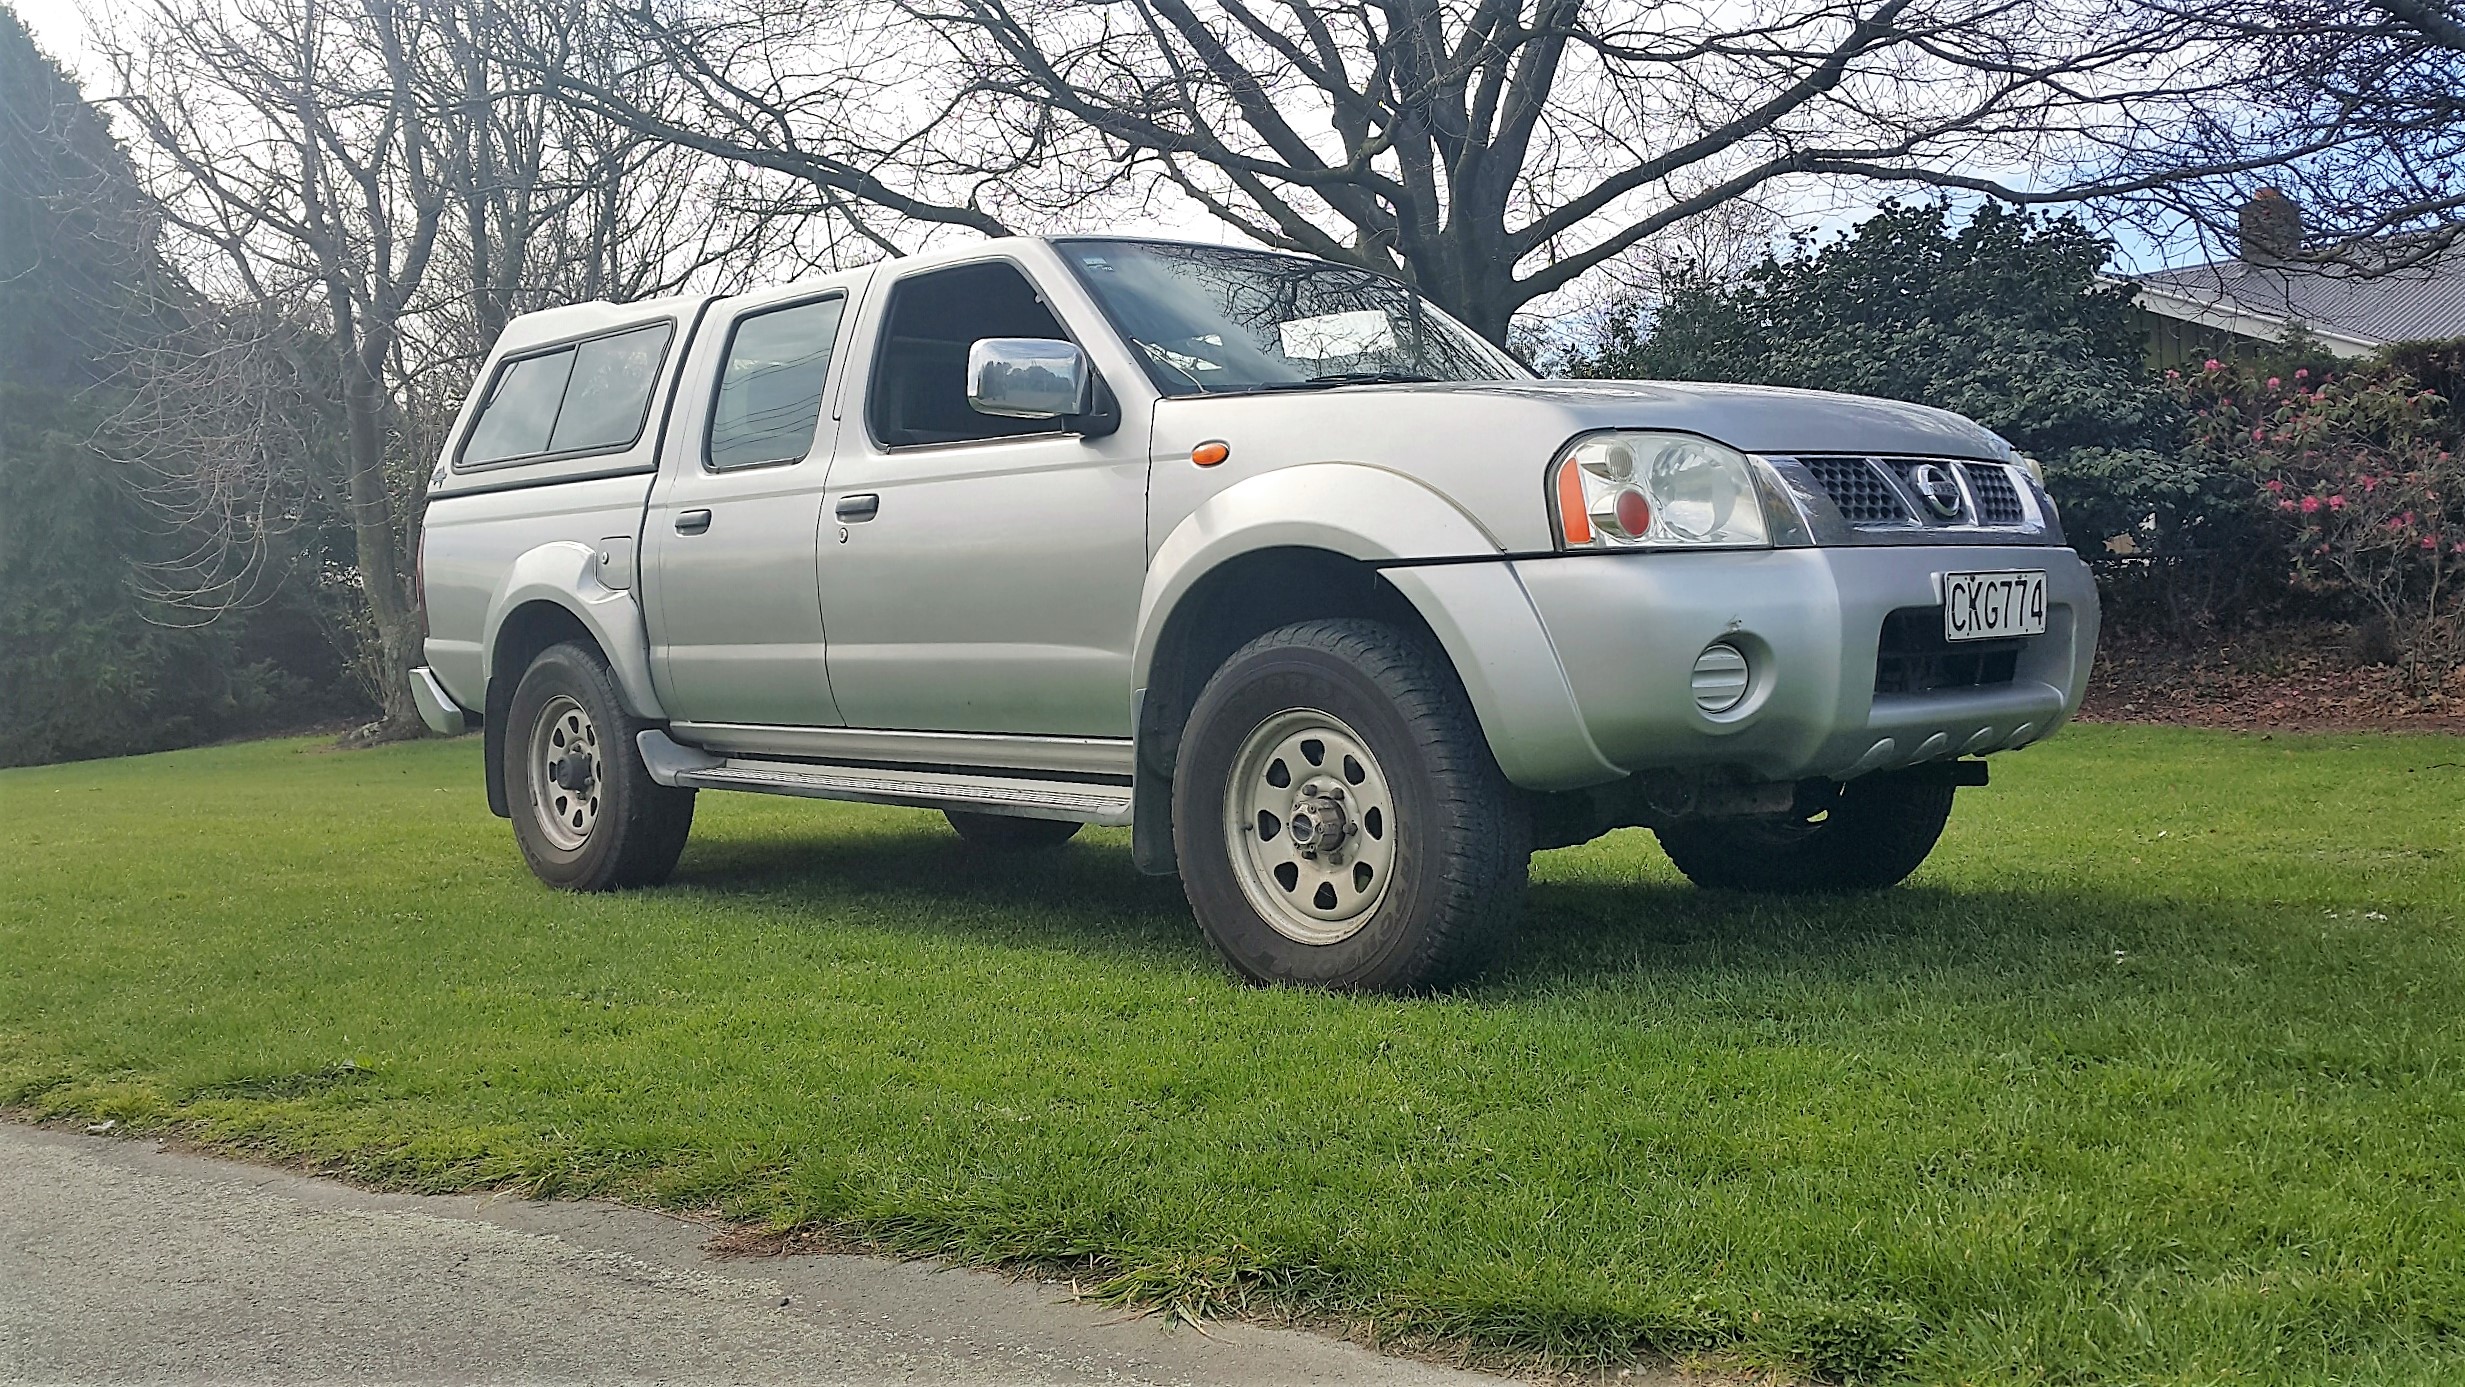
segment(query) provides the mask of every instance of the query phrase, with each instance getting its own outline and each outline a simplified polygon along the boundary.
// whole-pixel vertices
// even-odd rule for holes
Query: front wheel
[[[1787,894],[1881,890],[1900,883],[1928,858],[1946,825],[1955,794],[1953,785],[1882,774],[1844,783],[1814,782],[1802,788],[1789,815],[1776,819],[1736,819],[1683,823],[1656,830],[1662,846],[1677,868],[1698,887]]]
[[[1188,898],[1202,927],[1233,970],[1250,981],[1413,993],[1475,976],[1499,953],[1519,912],[1530,850],[1530,817],[1499,769],[1452,672],[1421,642],[1392,626],[1356,618],[1302,622],[1259,637],[1230,657],[1200,694],[1181,745],[1174,782],[1174,833]]]
[[[690,832],[695,792],[656,784],[642,762],[634,735],[648,725],[625,714],[611,671],[595,649],[566,642],[542,652],[522,675],[512,701],[503,746],[505,780],[517,843],[536,877],[550,885],[574,891],[597,891],[658,884],[672,871]]]

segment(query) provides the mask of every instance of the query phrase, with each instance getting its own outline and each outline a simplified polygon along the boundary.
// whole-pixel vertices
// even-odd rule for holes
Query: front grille
[[[1830,496],[1846,522],[1853,525],[1904,522],[1910,517],[1894,488],[1877,471],[1868,459],[1856,457],[1812,457],[1801,460],[1819,486]]]
[[[1800,456],[1814,483],[1832,500],[1846,523],[1856,527],[1921,525],[1928,528],[1951,526],[2015,529],[2027,525],[2027,508],[2006,466],[1994,463],[1901,457],[1831,456]],[[1911,475],[1925,466],[1960,475],[1967,484],[1955,513],[1947,516],[1933,510],[1916,487]]]
[[[1885,617],[1881,628],[1874,691],[1879,694],[1913,694],[1939,690],[2007,685],[2015,680],[2018,659],[2028,639],[1950,643],[1942,633],[1943,614],[1939,607],[1913,607],[1894,610]]]
[[[1987,526],[2016,527],[2025,521],[2025,513],[2021,499],[2007,468],[2000,464],[1966,463],[1964,470],[1977,507],[1979,523]]]

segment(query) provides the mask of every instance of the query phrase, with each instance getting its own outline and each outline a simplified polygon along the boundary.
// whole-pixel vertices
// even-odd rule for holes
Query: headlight
[[[1569,548],[1761,547],[1772,543],[1753,461],[1737,451],[1692,435],[1646,432],[1591,434],[1577,441],[1554,465],[1553,489],[1560,539]]]
[[[2034,457],[2015,451],[2012,455],[2014,461],[2025,470],[2042,490],[2045,483],[2045,475],[2041,465]]]

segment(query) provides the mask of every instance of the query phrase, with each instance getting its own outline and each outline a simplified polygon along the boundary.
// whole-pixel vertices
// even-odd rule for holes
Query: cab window
[[[705,461],[710,469],[721,470],[800,461],[812,450],[831,360],[844,311],[845,298],[835,296],[745,316],[733,327],[713,408]]]
[[[1058,432],[1055,421],[996,417],[976,412],[967,401],[966,364],[971,344],[986,337],[1025,337],[1067,340],[1069,336],[1021,270],[1007,262],[987,262],[920,274],[897,282],[892,291],[867,410],[875,438],[887,448],[974,441]]]

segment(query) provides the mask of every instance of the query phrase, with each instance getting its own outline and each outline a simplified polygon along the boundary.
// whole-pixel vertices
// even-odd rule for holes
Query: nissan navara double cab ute
[[[414,691],[432,727],[484,726],[487,798],[542,881],[580,891],[657,884],[679,859],[700,790],[734,790],[940,809],[962,838],[991,849],[1050,848],[1088,824],[1127,826],[1139,869],[1180,875],[1199,924],[1233,969],[1253,980],[1394,991],[1435,987],[1476,974],[1510,935],[1532,851],[1645,825],[1695,883],[1739,890],[1862,890],[1896,884],[1928,856],[1961,787],[1985,783],[1985,757],[2044,739],[2077,709],[2096,637],[2097,601],[2032,464],[1987,430],[1948,412],[1867,398],[1725,385],[1542,380],[1391,278],[1298,256],[1148,240],[1007,239],[743,295],[575,305],[518,318],[498,342],[433,474],[420,548],[429,635]]]

